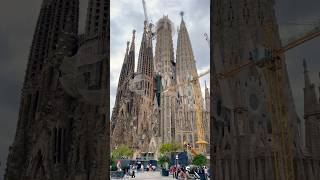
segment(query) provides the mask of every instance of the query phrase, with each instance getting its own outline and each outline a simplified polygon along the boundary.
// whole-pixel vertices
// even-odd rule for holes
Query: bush
[[[158,159],[158,163],[161,165],[164,165],[166,162],[169,163],[170,159],[169,157],[165,155],[161,155]]]
[[[207,161],[206,157],[202,154],[201,154],[194,156],[194,157],[192,161],[192,164],[199,166],[203,166],[206,165]]]
[[[133,150],[128,147],[128,145],[122,144],[117,147],[118,148],[113,149],[111,155],[112,159],[121,159],[123,157],[128,158],[133,156]]]
[[[111,163],[111,169],[109,170],[113,171],[117,171],[117,167],[115,162],[113,160]]]

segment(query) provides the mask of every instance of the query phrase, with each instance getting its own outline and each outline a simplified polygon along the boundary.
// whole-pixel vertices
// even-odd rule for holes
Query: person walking
[[[131,177],[134,178],[135,178],[135,166],[133,164],[132,169]]]

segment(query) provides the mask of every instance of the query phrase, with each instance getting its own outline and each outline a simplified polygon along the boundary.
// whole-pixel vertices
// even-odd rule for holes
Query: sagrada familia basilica
[[[172,91],[163,92],[167,89],[178,84],[182,84],[189,80],[193,72],[197,72],[196,63],[191,43],[185,22],[182,15],[181,21],[178,32],[177,49],[174,53],[173,42],[173,24],[168,16],[163,16],[157,23],[153,33],[153,25],[144,21],[144,29],[138,59],[137,71],[134,70],[135,64],[135,31],[133,31],[131,46],[129,42],[128,43],[119,79],[116,99],[111,118],[111,147],[115,147],[121,144],[127,144],[137,152],[151,152],[155,153],[159,152],[159,144],[175,141],[182,144],[186,141],[197,147],[198,138],[196,124],[195,105],[194,92],[191,87],[186,86],[180,87]],[[205,86],[205,94],[203,99],[201,94],[202,106],[202,119],[205,127],[206,141],[209,142],[209,106],[210,102],[209,89]],[[153,38],[156,37],[155,54],[153,52]],[[209,152],[209,145],[206,150]],[[197,86],[201,87],[198,82]]]

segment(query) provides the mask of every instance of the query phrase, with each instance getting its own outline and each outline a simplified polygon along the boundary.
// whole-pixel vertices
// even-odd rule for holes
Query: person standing
[[[173,178],[175,178],[176,172],[177,171],[176,166],[174,166],[171,168],[172,172]]]
[[[120,160],[118,160],[117,165],[117,170],[120,171],[121,171],[121,164]]]
[[[203,167],[200,167],[199,169],[199,173],[198,173],[200,177],[200,180],[206,180],[205,173]]]
[[[208,179],[208,169],[205,165],[204,170],[206,179]]]
[[[142,174],[144,172],[144,168],[143,164],[141,164],[141,168]]]
[[[187,176],[186,171],[184,168],[182,168],[178,175],[178,180],[187,180]]]
[[[130,177],[135,178],[135,165],[132,166],[132,171],[131,175],[133,175]]]

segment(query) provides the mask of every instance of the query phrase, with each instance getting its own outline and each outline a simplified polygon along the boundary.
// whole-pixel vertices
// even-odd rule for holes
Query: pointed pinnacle
[[[148,25],[148,22],[146,21],[144,21],[144,28],[146,29]]]
[[[181,10],[180,15],[183,21],[184,11],[182,11]]]
[[[134,29],[132,33],[133,33],[132,37],[131,48],[130,46],[130,51],[133,51],[135,43],[135,34],[136,30]]]
[[[303,59],[303,64],[304,72],[308,72],[306,59]]]
[[[134,28],[132,38],[132,44],[134,44],[135,40],[135,36],[136,30]]]
[[[127,44],[126,53],[128,53],[130,41],[127,41]]]

